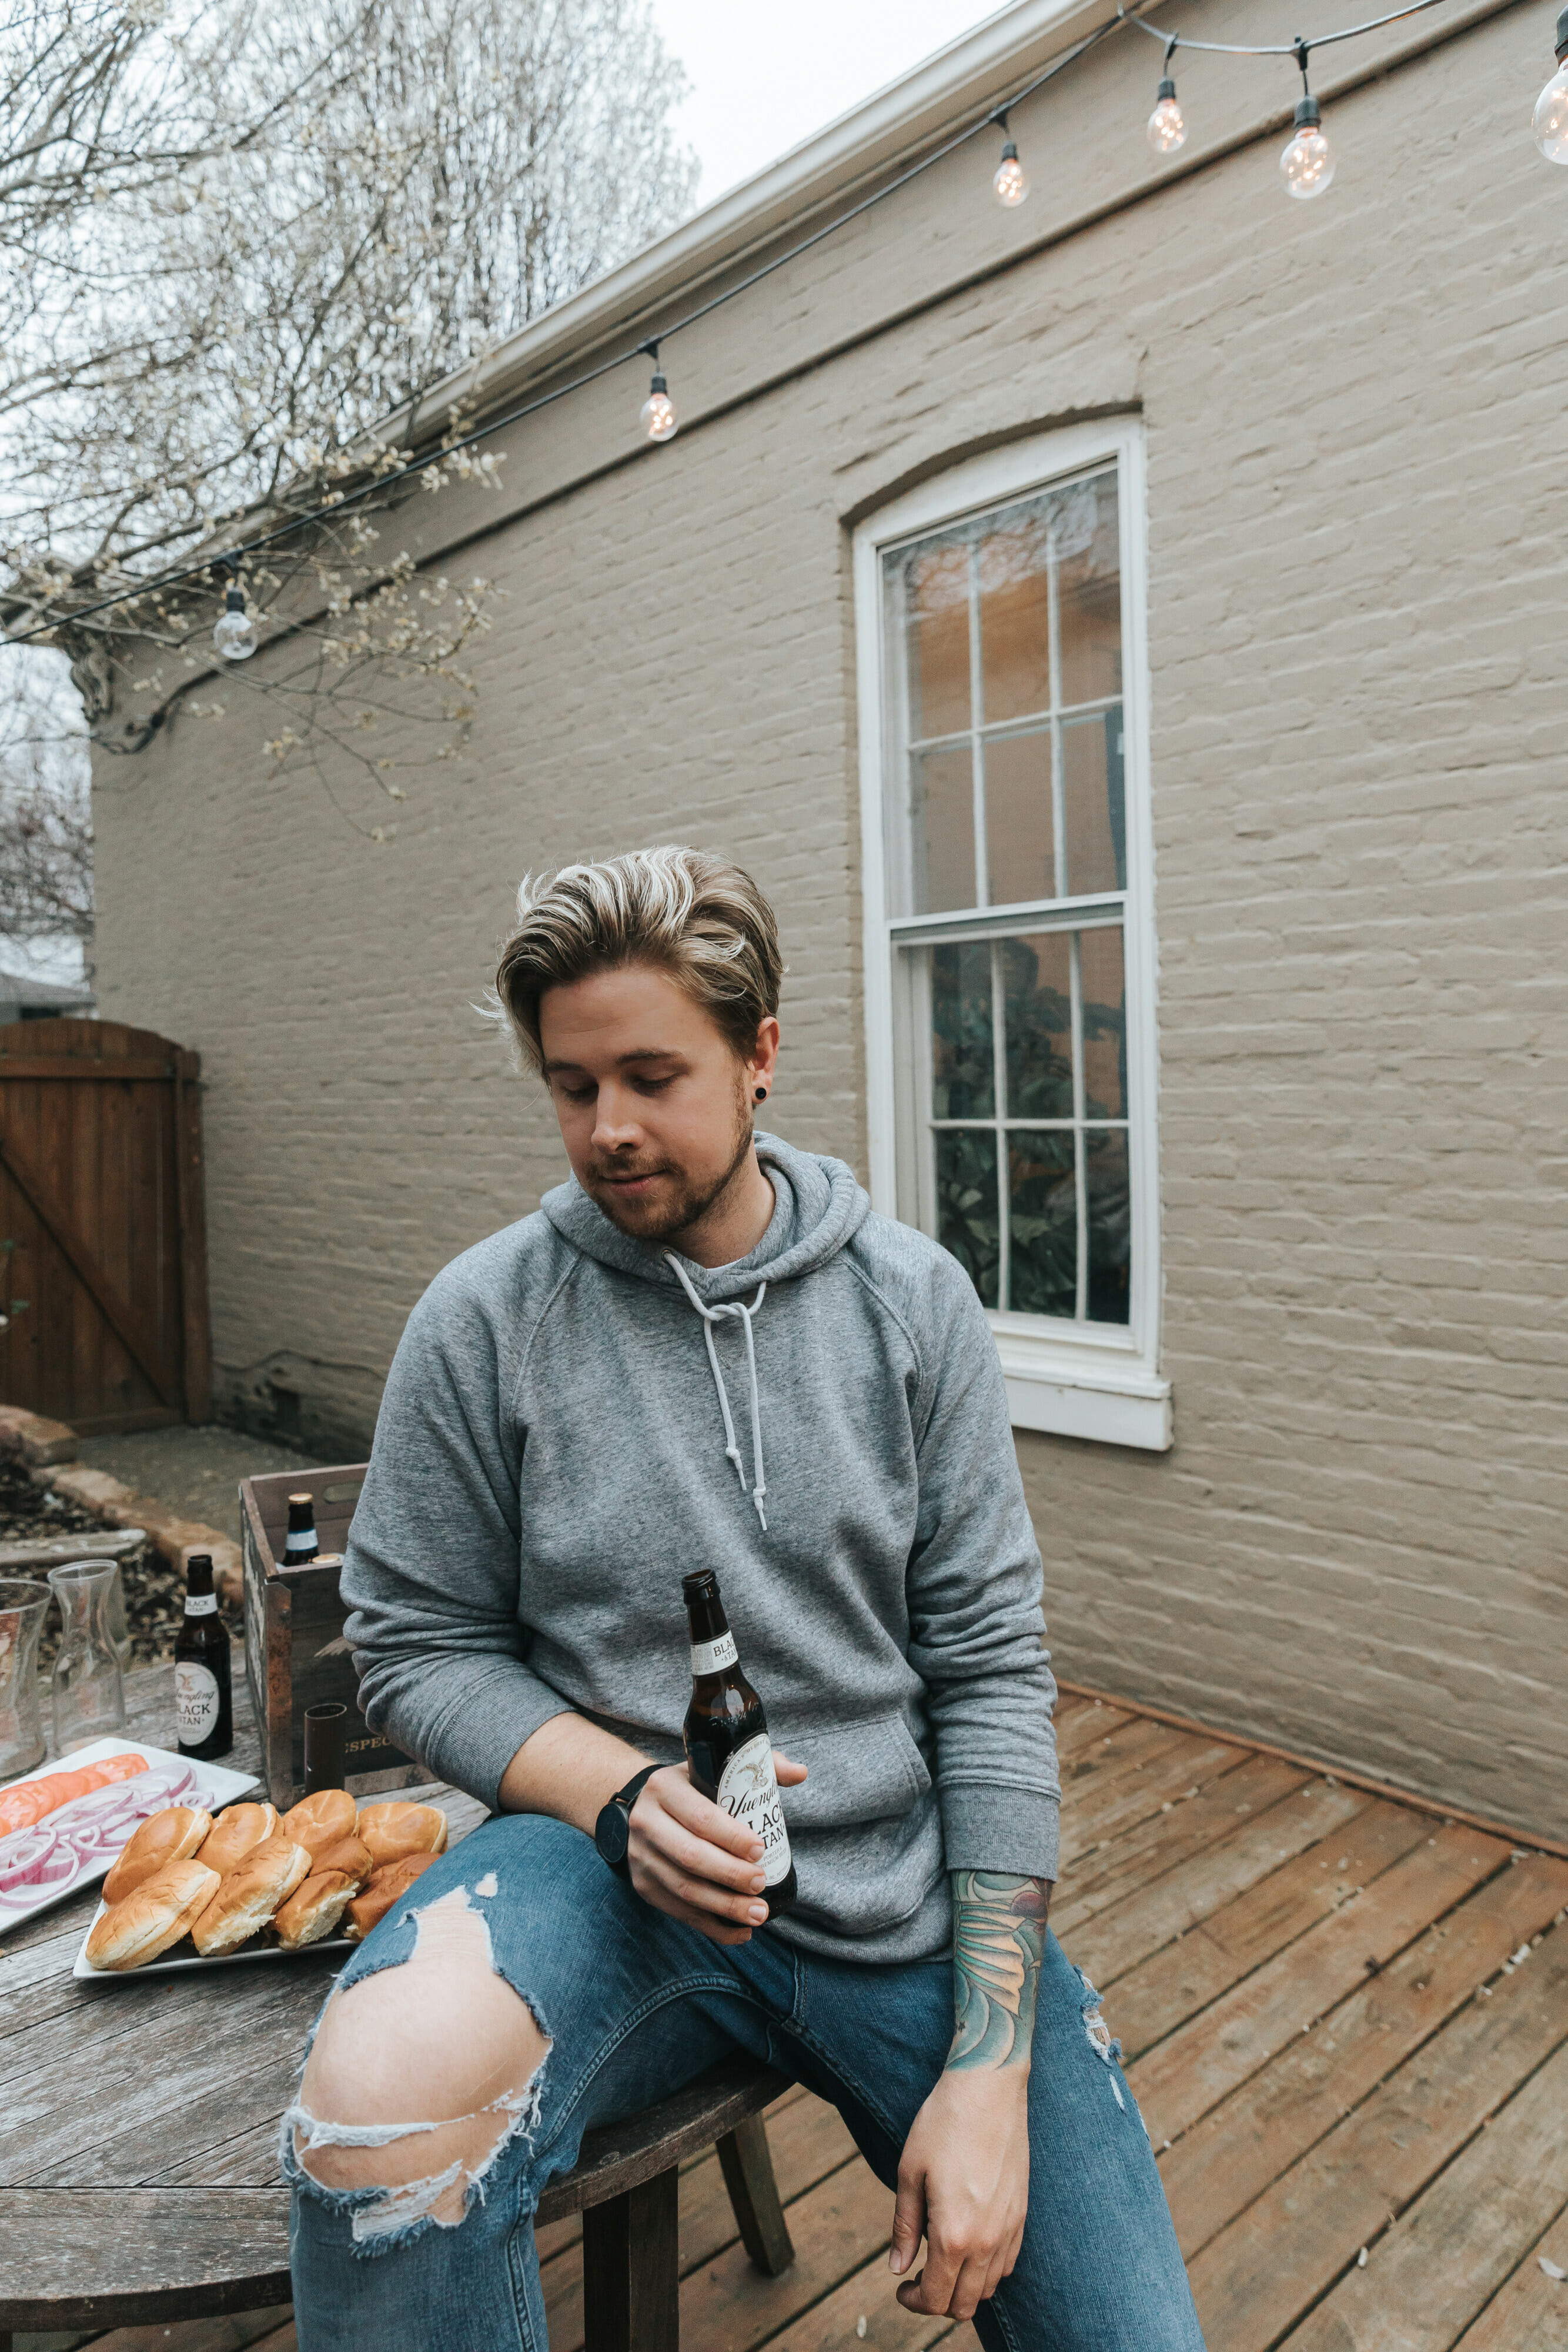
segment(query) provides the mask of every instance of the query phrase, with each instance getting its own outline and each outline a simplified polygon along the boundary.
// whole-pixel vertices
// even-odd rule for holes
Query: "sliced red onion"
[[[0,1841],[0,1893],[16,1885],[32,1884],[38,1869],[56,1843],[55,1832],[40,1824],[15,1832]]]

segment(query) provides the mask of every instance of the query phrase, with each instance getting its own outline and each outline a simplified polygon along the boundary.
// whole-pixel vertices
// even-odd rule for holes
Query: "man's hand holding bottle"
[[[684,1765],[655,1770],[638,1794],[630,1815],[627,1855],[632,1886],[652,1906],[726,1945],[742,1944],[770,1916],[769,1892],[764,1874],[765,1843],[742,1818],[731,1815],[694,1786]],[[807,1780],[806,1769],[775,1749],[770,1756],[779,1786],[793,1787]]]

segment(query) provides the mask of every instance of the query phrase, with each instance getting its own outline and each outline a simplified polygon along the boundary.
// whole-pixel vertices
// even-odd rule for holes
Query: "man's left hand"
[[[915,2120],[900,2162],[890,2265],[896,2273],[909,2270],[924,2235],[927,2252],[924,2268],[897,2289],[899,2304],[916,2313],[967,2320],[1013,2267],[1021,2246],[1029,2194],[1028,2066],[950,2069],[943,2074]]]

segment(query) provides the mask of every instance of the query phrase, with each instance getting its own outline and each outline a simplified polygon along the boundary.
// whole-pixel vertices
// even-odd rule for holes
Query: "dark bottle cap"
[[[306,1708],[304,1717],[304,1792],[307,1797],[319,1790],[340,1790],[344,1784],[345,1743],[350,1708],[342,1702],[321,1702]]]
[[[683,1595],[688,1604],[695,1600],[717,1600],[719,1596],[716,1576],[712,1570],[700,1570],[683,1575],[682,1582]]]
[[[186,1559],[187,1591],[200,1598],[214,1591],[214,1570],[212,1556],[206,1554],[193,1553]]]

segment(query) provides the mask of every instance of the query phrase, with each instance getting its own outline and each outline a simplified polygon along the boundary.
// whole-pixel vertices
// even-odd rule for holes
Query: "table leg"
[[[583,2211],[584,2352],[678,2352],[678,2168],[673,2168],[639,2187]]]
[[[716,2142],[719,2159],[737,2225],[751,2262],[769,2277],[781,2275],[796,2257],[779,2195],[763,2116],[750,2117]]]

